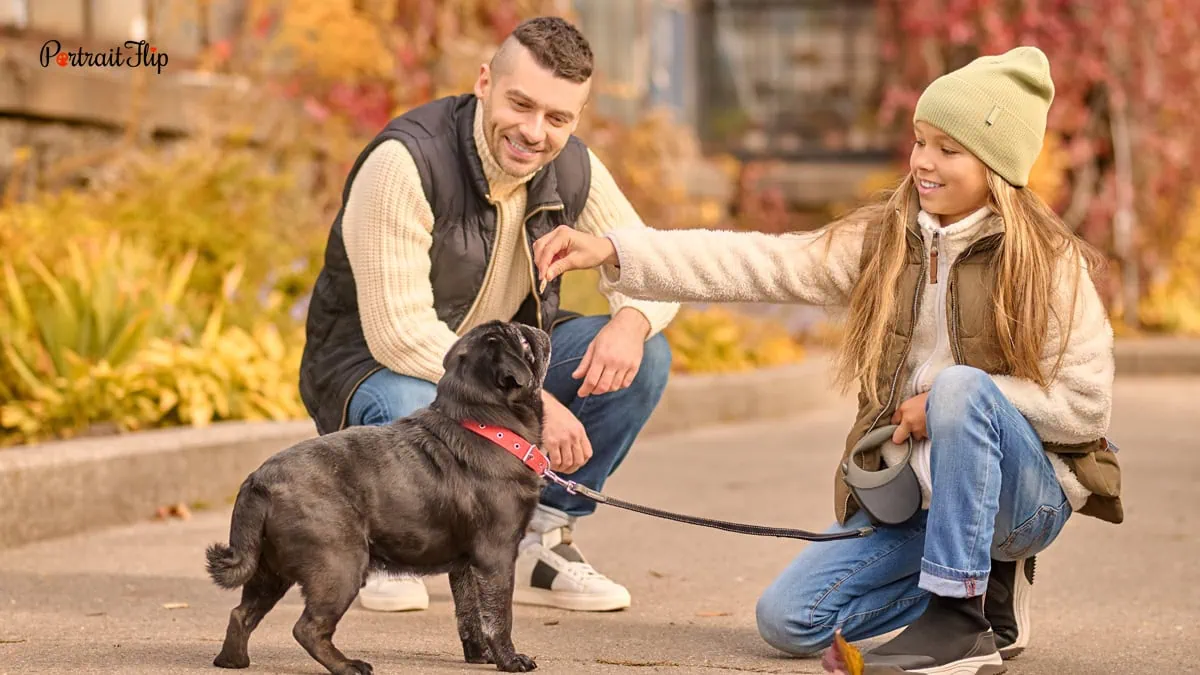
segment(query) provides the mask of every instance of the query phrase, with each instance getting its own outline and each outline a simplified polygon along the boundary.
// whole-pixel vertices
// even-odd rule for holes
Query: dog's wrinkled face
[[[475,328],[464,335],[447,354],[444,364],[447,372],[485,399],[495,398],[486,394],[494,392],[508,401],[539,394],[548,369],[551,347],[549,335],[542,330],[515,322],[492,321]]]

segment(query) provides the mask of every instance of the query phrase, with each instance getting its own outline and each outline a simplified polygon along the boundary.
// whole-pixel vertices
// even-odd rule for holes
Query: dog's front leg
[[[536,669],[536,664],[533,659],[516,651],[511,639],[512,619],[512,605],[515,565],[515,551],[506,546],[495,548],[476,558],[473,567],[478,587],[478,602],[482,631],[498,670],[505,672],[526,672]]]
[[[452,569],[448,574],[454,602],[458,629],[466,662],[471,663],[494,663],[481,626],[480,611],[478,599],[478,586],[474,572],[470,566],[464,565]]]

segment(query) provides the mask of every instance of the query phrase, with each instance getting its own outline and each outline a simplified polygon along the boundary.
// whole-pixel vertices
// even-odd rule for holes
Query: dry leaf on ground
[[[827,649],[822,657],[821,664],[826,672],[842,675],[862,675],[864,670],[864,660],[860,651],[845,640],[839,628],[835,633],[833,645]]]

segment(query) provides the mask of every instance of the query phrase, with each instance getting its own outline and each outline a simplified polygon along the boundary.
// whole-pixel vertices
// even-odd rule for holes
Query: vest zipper
[[[496,225],[491,243],[492,253],[485,269],[485,275],[478,292],[469,309],[453,332],[460,336],[464,334],[463,328],[468,326],[480,302],[482,296],[494,269],[496,243],[498,242],[500,226],[500,210],[492,200],[490,190],[485,196],[495,212],[496,218]]]
[[[892,403],[895,393],[898,379],[911,348],[912,340],[912,335],[910,335],[902,355],[898,362],[892,377],[888,400],[884,403],[879,412],[868,427],[866,433],[873,431],[884,413]],[[922,267],[917,277],[919,281],[913,300],[911,325],[914,332],[915,330],[924,289],[925,271],[927,260],[925,256],[921,254],[920,258]],[[850,500],[854,497],[847,495],[844,503],[840,505],[838,516],[839,520],[843,520],[848,508]]]
[[[528,268],[531,284],[531,291],[535,301],[537,328],[545,330],[542,314],[541,300],[538,289],[531,249],[531,244],[528,237],[527,224],[532,217],[544,211],[558,211],[566,209],[564,204],[556,204],[558,205],[539,206],[526,215],[522,223],[522,234],[526,244],[525,250],[529,264]]]
[[[888,399],[883,406],[868,428],[868,433],[873,430],[883,414],[891,404],[894,398],[899,375],[910,351],[913,338],[911,334],[907,340],[904,351],[893,374]],[[912,331],[915,331],[916,325],[918,319],[924,287],[924,268],[917,277],[923,281],[918,284],[914,297],[912,308]],[[927,265],[925,257],[921,255],[922,268]]]
[[[940,236],[940,231],[935,230],[932,234],[932,242],[930,252],[929,267],[930,277],[929,284],[938,284],[938,263],[939,249],[938,244]]]

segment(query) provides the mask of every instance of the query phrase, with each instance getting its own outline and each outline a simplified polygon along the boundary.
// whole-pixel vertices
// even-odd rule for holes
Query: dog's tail
[[[211,544],[206,551],[208,573],[217,586],[227,589],[234,589],[243,585],[252,578],[257,569],[260,555],[264,527],[269,505],[269,498],[265,490],[253,482],[255,478],[251,477],[242,485],[235,502],[230,529],[229,546],[218,543]]]

